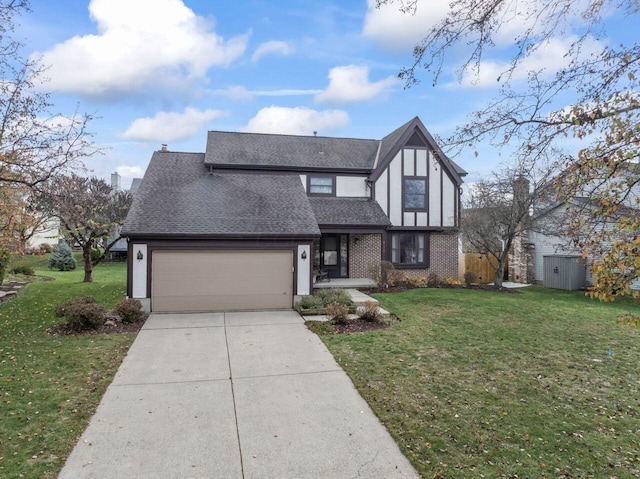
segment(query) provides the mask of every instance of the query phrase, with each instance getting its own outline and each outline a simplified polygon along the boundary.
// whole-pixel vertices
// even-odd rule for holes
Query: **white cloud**
[[[400,5],[395,2],[383,4],[376,8],[376,0],[367,0],[367,12],[365,16],[362,34],[366,37],[372,38],[384,48],[404,51],[411,48],[426,36],[429,31],[449,10],[449,2],[443,1],[419,2],[414,13],[400,11]]]
[[[383,93],[398,82],[396,78],[392,76],[377,82],[370,82],[368,78],[369,74],[369,69],[365,66],[348,65],[336,67],[330,70],[329,75],[329,85],[327,89],[317,95],[315,99],[317,102],[342,103],[366,100],[374,98]]]
[[[272,106],[260,110],[241,131],[260,133],[270,133],[300,135],[311,135],[315,131],[322,134],[348,126],[351,122],[347,112],[340,110],[328,110],[320,111],[303,107],[289,108]]]
[[[73,37],[43,53],[34,53],[33,58],[42,57],[43,65],[51,65],[46,75],[52,80],[46,86],[55,90],[98,96],[116,92],[134,92],[150,86],[177,85],[188,79],[203,78],[208,69],[214,66],[227,66],[244,53],[249,35],[237,36],[227,40],[216,34],[205,20],[199,17],[180,0],[91,0],[89,7],[91,18],[97,25],[98,33]]]
[[[549,78],[561,69],[569,66],[572,58],[569,54],[572,44],[579,39],[576,35],[562,38],[558,37],[550,39],[525,58],[512,73],[511,80],[521,80],[526,78],[530,72],[543,71],[543,76]],[[466,87],[491,87],[496,85],[499,77],[510,68],[510,63],[503,61],[483,61],[480,65],[479,74],[468,70],[463,73],[461,84]],[[580,57],[585,59],[592,54],[596,54],[602,51],[604,45],[592,38],[588,38],[583,44],[580,53]]]
[[[158,112],[154,118],[147,117],[136,119],[129,127],[123,135],[123,138],[147,141],[168,142],[186,139],[193,136],[206,126],[208,122],[224,115],[222,111],[210,109],[203,111],[189,107],[183,113],[171,112]]]
[[[272,40],[261,44],[255,51],[252,56],[252,61],[257,62],[261,58],[266,55],[273,54],[278,54],[282,55],[287,56],[291,54],[295,51],[295,47],[291,44],[283,41]]]
[[[137,166],[133,166],[121,165],[116,168],[117,173],[121,175],[124,178],[130,178],[141,177],[144,175],[144,171],[141,167]]]

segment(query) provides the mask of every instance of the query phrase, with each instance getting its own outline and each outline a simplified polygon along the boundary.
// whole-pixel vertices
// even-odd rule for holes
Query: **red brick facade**
[[[380,263],[382,255],[382,234],[353,234],[349,236],[349,276],[352,278],[373,278],[379,273]]]
[[[396,268],[406,276],[413,278],[426,278],[431,271],[437,274],[439,279],[451,278],[458,279],[458,232],[449,233],[443,232],[430,232],[430,269],[404,269]],[[383,242],[381,234],[351,234],[349,241],[349,277],[354,278],[373,278],[378,274],[382,255]]]

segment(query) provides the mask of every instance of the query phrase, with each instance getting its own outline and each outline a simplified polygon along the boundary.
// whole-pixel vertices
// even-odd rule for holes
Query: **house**
[[[380,140],[209,131],[205,153],[170,152],[164,147],[153,155],[121,232],[129,240],[127,296],[140,299],[147,309],[155,311],[182,311],[292,308],[295,295],[311,294],[315,268],[335,278],[367,278],[378,273],[382,260],[388,260],[408,276],[425,276],[432,271],[442,278],[458,276],[458,237],[461,183],[466,172],[444,155],[422,122],[416,117]]]
[[[528,247],[532,252],[531,256],[533,261],[530,267],[535,283],[543,284],[545,275],[544,264],[544,258],[550,256],[576,255],[582,258],[582,251],[573,244],[572,240],[566,233],[568,218],[580,214],[581,211],[594,207],[595,200],[588,197],[575,197],[565,201],[557,201],[547,206],[533,215],[532,227],[527,239]],[[590,269],[594,259],[590,254],[585,260],[585,277],[586,285],[590,287],[593,283]],[[636,208],[622,205],[618,210],[618,214],[624,215],[628,217],[640,215],[640,211]],[[613,223],[604,221],[594,226],[596,231],[609,230],[613,227]],[[640,278],[631,284],[631,289],[640,291]],[[631,191],[631,196],[635,195],[637,191]]]

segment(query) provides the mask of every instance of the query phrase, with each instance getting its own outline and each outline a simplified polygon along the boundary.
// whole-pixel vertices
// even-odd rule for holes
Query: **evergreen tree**
[[[49,261],[49,267],[52,269],[57,269],[60,271],[70,271],[76,269],[77,263],[74,257],[70,248],[66,242],[63,242],[58,248],[58,249],[51,254]]]

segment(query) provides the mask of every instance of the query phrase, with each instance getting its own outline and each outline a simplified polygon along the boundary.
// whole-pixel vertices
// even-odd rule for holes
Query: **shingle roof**
[[[148,235],[256,237],[254,236],[319,236],[320,232],[299,176],[295,175],[219,173],[209,174],[204,162],[204,154],[164,152],[155,152],[123,226],[122,236]]]
[[[379,140],[285,135],[210,131],[208,134],[206,151],[204,159],[205,164],[219,165],[258,166],[289,168],[316,168],[368,170],[373,168],[379,144]]]
[[[322,197],[309,197],[309,202],[314,212],[316,220],[319,225],[364,226],[375,226],[386,227],[391,226],[390,220],[384,213],[378,203],[367,198]]]

